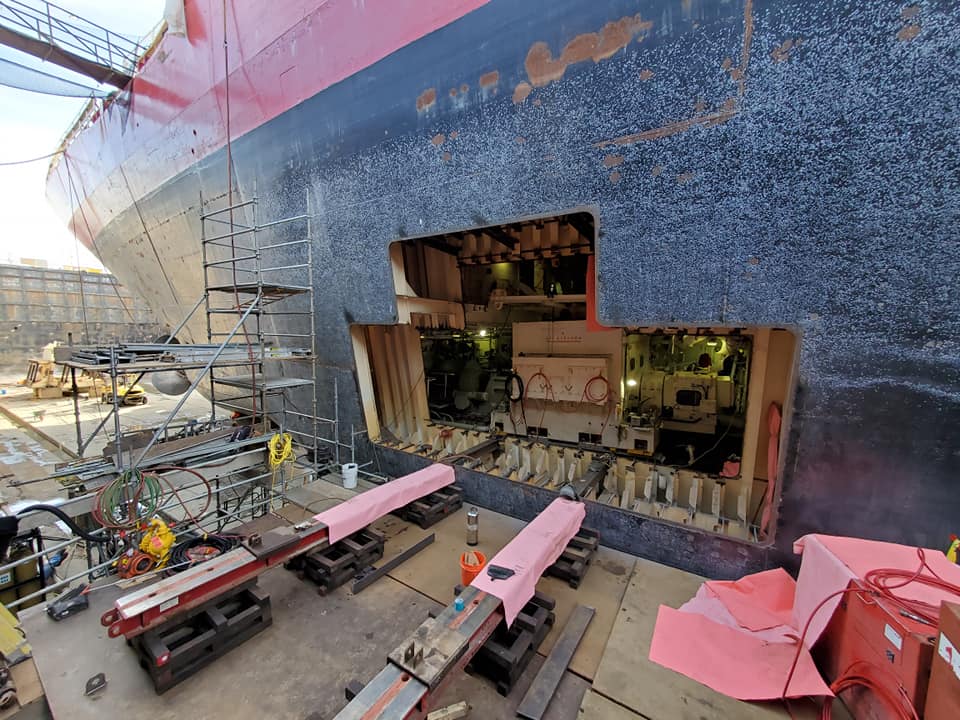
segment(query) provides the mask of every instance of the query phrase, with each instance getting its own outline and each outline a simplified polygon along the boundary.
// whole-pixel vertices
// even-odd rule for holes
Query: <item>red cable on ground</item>
[[[850,665],[830,686],[835,694],[857,687],[864,687],[871,691],[894,713],[893,717],[903,720],[919,720],[919,716],[906,693],[889,673],[878,666],[866,661],[857,661]],[[821,708],[819,716],[820,720],[832,720],[832,698],[828,697]],[[891,689],[891,685],[896,686],[896,690]]]

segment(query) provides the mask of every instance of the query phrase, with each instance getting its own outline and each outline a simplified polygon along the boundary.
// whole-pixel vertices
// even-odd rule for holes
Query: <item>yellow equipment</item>
[[[140,542],[140,551],[154,558],[156,562],[154,567],[163,568],[169,560],[171,549],[175,541],[175,535],[163,520],[155,516],[150,522],[149,527]]]
[[[147,404],[147,394],[143,387],[138,384],[127,385],[125,378],[122,383],[118,385],[117,394],[121,405],[143,405]],[[113,394],[111,389],[107,388],[101,392],[100,399],[101,403],[113,403]]]
[[[23,380],[18,381],[18,385],[31,388],[35,398],[41,399],[52,398],[58,398],[72,394],[73,384],[69,368],[65,366],[59,366],[51,360],[44,360],[30,359],[26,375]],[[104,384],[99,375],[85,370],[77,370],[76,375],[77,392],[82,395],[95,395],[103,392]]]

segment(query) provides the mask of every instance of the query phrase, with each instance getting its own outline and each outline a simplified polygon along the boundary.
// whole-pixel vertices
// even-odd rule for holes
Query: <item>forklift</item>
[[[120,405],[127,406],[146,405],[148,401],[148,397],[143,387],[138,384],[131,384],[130,380],[126,376],[118,377],[117,393]],[[101,391],[99,399],[101,403],[108,404],[112,404],[114,400],[112,388],[108,387]]]

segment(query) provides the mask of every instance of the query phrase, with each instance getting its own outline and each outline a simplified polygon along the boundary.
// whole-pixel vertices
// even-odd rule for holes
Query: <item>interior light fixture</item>
[[[487,330],[485,329],[480,329],[478,334],[479,334],[480,337],[486,337],[487,335]]]
[[[638,384],[636,380],[632,378],[628,379],[627,378],[626,385],[630,387],[634,387]]]

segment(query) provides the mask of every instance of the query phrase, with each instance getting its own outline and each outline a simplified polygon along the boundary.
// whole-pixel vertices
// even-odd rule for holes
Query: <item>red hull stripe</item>
[[[165,36],[134,81],[129,112],[115,104],[70,142],[65,158],[48,181],[48,198],[70,219],[71,207],[75,212],[76,234],[89,246],[104,225],[131,204],[226,143],[226,94],[224,89],[223,8],[222,0],[185,0],[188,37]],[[231,137],[236,139],[328,87],[372,65],[398,49],[480,7],[490,0],[272,0],[227,0]],[[83,207],[83,216],[77,209],[77,197]]]

